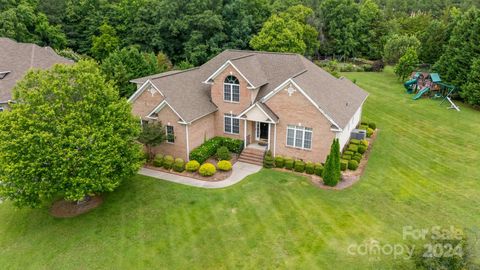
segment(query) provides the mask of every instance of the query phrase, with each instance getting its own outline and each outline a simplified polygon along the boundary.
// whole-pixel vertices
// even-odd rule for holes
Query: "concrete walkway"
[[[159,179],[190,186],[213,189],[220,188],[228,187],[233,185],[241,181],[246,177],[259,171],[263,167],[256,165],[250,164],[242,162],[236,162],[232,168],[232,173],[227,179],[219,181],[211,182],[188,177],[185,176],[181,176],[164,172],[150,169],[146,168],[141,168],[139,174]]]

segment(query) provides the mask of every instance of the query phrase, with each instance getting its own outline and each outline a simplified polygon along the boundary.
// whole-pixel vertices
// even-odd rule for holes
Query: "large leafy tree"
[[[420,60],[424,63],[434,64],[440,57],[444,51],[444,47],[448,40],[448,36],[447,27],[442,21],[436,20],[432,20],[426,28],[419,35],[419,39],[421,44],[419,52],[419,56]]]
[[[440,73],[445,80],[457,85],[457,86],[461,86],[467,82],[469,73],[474,59],[480,58],[480,9],[472,8],[460,16],[456,17],[456,21],[451,34],[447,45],[446,46],[445,51],[435,65],[434,69]]]
[[[472,64],[470,74],[469,72],[467,83],[462,87],[462,91],[461,95],[467,103],[476,106],[480,106],[480,58],[478,58],[474,60]]]
[[[358,25],[359,36],[359,40],[360,44],[359,49],[361,55],[370,59],[380,59],[381,57],[384,40],[387,32],[387,28],[385,26],[385,20],[383,12],[373,0],[365,0],[360,6],[360,13]]]
[[[165,70],[160,70],[156,56],[152,53],[142,53],[135,47],[131,46],[112,53],[105,59],[102,61],[101,66],[102,71],[106,74],[107,79],[114,81],[117,86],[122,97],[129,97],[135,91],[136,87],[130,80],[141,77],[154,74]],[[167,68],[169,64],[164,64],[163,68]]]
[[[395,74],[402,80],[405,80],[416,68],[418,64],[418,56],[416,50],[410,47],[411,48],[408,48],[406,52],[399,60],[397,64],[394,69]]]
[[[106,58],[109,54],[118,48],[120,42],[115,29],[107,23],[103,23],[99,28],[99,36],[92,36],[92,43],[91,52],[94,57],[99,60]]]
[[[131,115],[131,109],[126,100],[119,98],[117,90],[105,80],[96,63],[83,60],[72,66],[58,65],[49,70],[30,71],[17,85],[14,91],[15,102],[10,111],[0,114],[0,191],[0,197],[13,201],[18,206],[36,207],[59,195],[69,201],[78,201],[90,195],[113,191],[125,177],[133,175],[140,167],[141,153],[139,145],[135,141],[140,131],[139,121]]]
[[[352,0],[324,0],[321,5],[321,12],[324,25],[324,33],[327,40],[325,47],[323,47],[322,52],[331,55],[338,55],[344,58],[354,56],[359,45],[358,37],[359,6]]]
[[[59,25],[51,25],[48,20],[46,15],[40,12],[35,1],[17,0],[13,0],[11,1],[4,1],[0,3],[0,36],[12,38],[20,42],[26,42],[35,43],[42,46],[50,46],[54,48],[63,48],[66,44],[66,38]]]
[[[258,34],[254,36],[250,42],[250,45],[256,50],[287,52],[293,52],[306,55],[313,55],[319,46],[318,37],[318,33],[313,26],[308,24],[309,17],[313,15],[313,10],[301,5],[296,5],[277,15],[273,15],[267,20]]]
[[[383,56],[386,63],[392,64],[396,64],[400,58],[404,55],[409,48],[413,48],[414,50],[418,50],[420,46],[420,42],[415,36],[403,35],[392,35],[387,41],[384,47],[384,54]]]

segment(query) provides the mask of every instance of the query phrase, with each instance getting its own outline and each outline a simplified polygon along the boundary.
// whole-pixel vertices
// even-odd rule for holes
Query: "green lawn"
[[[353,73],[345,74],[371,93],[363,112],[365,118],[376,122],[381,129],[364,176],[361,181],[349,189],[341,191],[326,191],[315,188],[306,179],[289,174],[266,170],[249,177],[239,184],[223,190],[207,190],[183,186],[140,176],[128,180],[115,192],[106,196],[106,201],[99,209],[77,218],[63,220],[50,217],[45,209],[14,209],[10,203],[0,204],[0,269],[132,269],[163,268],[176,269],[287,268],[310,269],[319,268],[342,269],[389,268],[413,268],[411,261],[384,256],[356,256],[347,254],[348,245],[376,239],[382,243],[412,243],[402,240],[402,226],[425,228],[434,225],[466,227],[480,226],[480,113],[460,104],[461,112],[448,110],[437,101],[424,99],[414,102],[390,71],[383,73]]]

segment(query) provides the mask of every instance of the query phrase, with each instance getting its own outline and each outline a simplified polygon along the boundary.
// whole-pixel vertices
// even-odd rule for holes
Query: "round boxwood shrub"
[[[374,131],[372,128],[367,128],[367,137],[371,137],[373,135]]]
[[[195,172],[199,169],[200,165],[198,161],[194,160],[190,160],[192,161],[187,162],[185,166],[185,169],[190,172]]]
[[[342,154],[346,155],[350,155],[350,156],[354,154],[354,152],[350,151],[346,150],[348,151],[346,151]]]
[[[161,154],[156,154],[156,155],[153,161],[153,165],[156,167],[162,167],[163,163],[164,156]]]
[[[324,166],[320,163],[315,163],[314,167],[314,171],[315,175],[316,175],[321,177],[323,173]]]
[[[177,172],[183,172],[185,169],[185,163],[183,159],[179,158],[178,158],[176,159],[175,160],[175,161],[173,165],[173,170]]]
[[[164,156],[163,163],[163,167],[168,170],[169,170],[173,167],[174,161],[175,161],[173,156],[169,155],[165,155],[167,156]]]
[[[273,168],[274,166],[274,158],[269,150],[265,155],[264,157],[263,166],[265,168]]]
[[[358,150],[358,145],[353,144],[349,144],[348,148],[348,152],[349,151],[356,153]]]
[[[308,174],[314,174],[315,170],[314,169],[314,163],[310,162],[307,162],[305,165],[305,172]]]
[[[342,157],[341,158],[345,160],[350,160],[352,156],[353,155],[344,155],[346,154],[342,155]]]
[[[230,161],[226,160],[221,160],[223,161],[219,161],[217,164],[218,169],[222,171],[230,171],[232,169],[232,165]]]
[[[368,127],[374,130],[376,129],[376,124],[372,122],[371,121],[368,125]]]
[[[213,164],[209,163],[205,163],[201,165],[199,169],[199,174],[203,176],[211,176],[215,174],[216,172],[216,168]]]
[[[231,159],[231,155],[229,150],[226,146],[222,146],[217,149],[216,154],[218,160],[229,160]]]
[[[348,165],[348,160],[343,160],[343,158],[340,162],[342,172],[343,171],[345,171],[347,169]]]
[[[355,155],[353,156],[352,156],[351,160],[354,160],[358,162],[359,163],[362,158],[361,154],[359,157],[359,155]]]
[[[360,140],[356,139],[351,139],[350,141],[350,145],[351,144],[359,145],[360,144]]]
[[[365,130],[369,129],[368,128],[368,125],[360,125],[358,129]]]
[[[358,153],[363,154],[366,152],[366,147],[364,145],[360,145],[358,148]]]
[[[361,120],[361,125],[367,126],[370,124],[368,122],[363,120],[362,122]]]
[[[349,161],[348,162],[348,169],[352,170],[356,170],[358,168],[358,164],[360,164],[355,160],[351,160]]]
[[[294,165],[294,160],[289,158],[287,159],[286,157],[284,164],[285,162],[285,168],[289,170],[292,170]]]
[[[361,141],[361,145],[365,146],[366,147],[370,146],[369,145],[369,142],[365,139]]]
[[[284,161],[285,161],[283,157],[281,156],[276,156],[275,159],[275,167],[279,168],[283,168],[284,166]]]
[[[294,164],[294,170],[297,172],[304,172],[305,168],[305,164],[304,162],[300,160],[296,160]]]

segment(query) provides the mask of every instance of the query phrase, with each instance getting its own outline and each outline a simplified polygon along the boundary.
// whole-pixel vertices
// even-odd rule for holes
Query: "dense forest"
[[[0,0],[0,36],[9,37],[19,41],[51,46],[65,56],[75,59],[91,57],[97,60],[108,77],[116,82],[123,96],[129,96],[135,88],[127,82],[132,78],[176,68],[187,68],[202,64],[226,48],[290,52],[300,53],[312,59],[336,59],[343,62],[358,59],[381,60],[388,64],[394,65],[401,61],[401,66],[422,65],[440,73],[443,79],[462,88],[461,97],[468,103],[480,106],[480,13],[478,0],[406,0],[223,0],[33,0]]]

